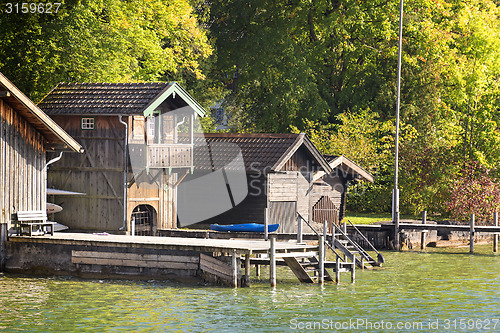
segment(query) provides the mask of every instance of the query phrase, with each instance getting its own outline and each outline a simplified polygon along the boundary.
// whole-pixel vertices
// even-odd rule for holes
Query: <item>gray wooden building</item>
[[[227,224],[250,223],[264,223],[265,213],[267,207],[269,223],[281,223],[279,232],[296,232],[296,212],[300,213],[306,220],[321,223],[326,220],[330,223],[339,223],[344,216],[346,195],[349,182],[358,179],[373,181],[373,176],[344,156],[323,156],[305,134],[240,134],[218,133],[215,134],[205,134],[203,139],[208,145],[208,150],[202,150],[195,153],[195,165],[206,165],[206,160],[211,160],[212,168],[216,170],[216,164],[223,166],[236,154],[230,145],[226,151],[219,152],[218,156],[207,156],[207,152],[212,152],[214,144],[231,143],[241,151],[247,178],[248,195],[231,209],[200,223],[205,226],[210,223]],[[191,202],[190,194],[179,191],[179,205]],[[194,174],[187,177],[186,182],[197,177],[204,170],[195,169]],[[227,161],[220,161],[221,157]]]
[[[0,195],[0,238],[6,237],[6,230],[13,227],[14,214],[18,211],[46,210],[46,152],[53,151],[81,151],[81,146],[48,116],[43,112],[0,72],[0,184],[1,188]]]
[[[48,186],[84,193],[84,196],[64,197],[64,209],[58,216],[58,221],[75,230],[128,231],[135,227],[135,234],[144,235],[155,234],[156,229],[176,228],[176,205],[177,187],[193,168],[193,137],[195,129],[195,119],[205,114],[205,110],[176,82],[167,83],[62,83],[56,86],[38,105],[57,123],[75,138],[86,150],[81,156],[66,156],[55,166],[50,168],[48,174]]]

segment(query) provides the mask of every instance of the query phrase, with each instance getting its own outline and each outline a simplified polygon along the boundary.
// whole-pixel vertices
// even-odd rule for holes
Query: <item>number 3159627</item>
[[[32,14],[38,13],[41,14],[50,14],[57,13],[62,3],[54,3],[49,2],[45,3],[5,3],[5,13],[9,14],[13,13]]]

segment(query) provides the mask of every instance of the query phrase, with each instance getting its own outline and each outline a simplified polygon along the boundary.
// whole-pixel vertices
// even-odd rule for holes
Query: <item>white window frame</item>
[[[94,130],[95,128],[95,118],[93,117],[82,117],[81,120],[81,129],[84,130]]]

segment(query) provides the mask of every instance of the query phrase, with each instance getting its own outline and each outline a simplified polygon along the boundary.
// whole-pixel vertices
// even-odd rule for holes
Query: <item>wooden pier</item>
[[[278,261],[282,260],[302,282],[313,282],[334,281],[325,269],[332,268],[338,278],[339,272],[349,272],[354,270],[352,263],[325,261],[324,246],[277,241],[273,236],[268,240],[222,239],[112,235],[108,234],[54,233],[54,235],[34,236],[10,236],[7,241],[6,272],[67,275],[98,278],[111,277],[173,279],[201,279],[234,287],[249,285],[250,264],[270,266],[270,284],[276,286],[276,266]],[[254,262],[256,256],[265,257],[267,261]]]

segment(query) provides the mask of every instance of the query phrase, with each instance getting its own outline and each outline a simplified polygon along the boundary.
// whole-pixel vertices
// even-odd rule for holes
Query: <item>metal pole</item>
[[[493,243],[493,252],[498,252],[498,238],[499,238],[497,233],[494,234]],[[495,227],[498,227],[498,212],[495,212],[494,215],[494,223]]]
[[[424,229],[421,233],[421,250],[425,250],[426,246],[426,235],[427,231],[425,230]],[[424,210],[422,213],[422,224],[426,224],[427,216],[427,211]]]
[[[265,212],[264,225],[264,237],[267,242],[268,239],[268,224],[269,226],[268,217],[268,208],[265,208]]]
[[[398,65],[397,82],[397,94],[396,117],[396,127],[395,150],[395,169],[394,180],[393,203],[393,209],[394,231],[394,245],[396,250],[399,250],[399,200],[398,177],[398,157],[399,135],[399,123],[400,103],[401,81],[401,71],[402,49],[402,40],[403,18],[403,0],[400,0],[400,10],[399,33]]]
[[[474,230],[475,220],[475,216],[474,212],[471,216],[470,223],[470,253],[474,253],[474,236],[475,232]]]

